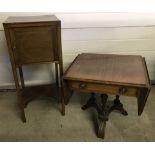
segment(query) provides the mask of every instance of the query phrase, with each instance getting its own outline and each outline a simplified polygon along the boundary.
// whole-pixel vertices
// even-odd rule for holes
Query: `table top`
[[[115,84],[120,84],[140,86],[148,87],[150,84],[149,76],[147,71],[147,67],[145,63],[145,59],[141,56],[135,55],[123,55],[103,54],[94,54],[84,53],[77,56],[77,57],[72,64],[68,69],[64,75],[64,79],[71,80],[77,80],[91,82],[96,82],[110,84],[108,83]]]
[[[40,16],[11,16],[7,18],[4,22],[4,24],[19,23],[33,23],[38,22],[36,23],[41,22],[47,22],[56,21],[54,22],[61,21],[54,15],[42,15]]]

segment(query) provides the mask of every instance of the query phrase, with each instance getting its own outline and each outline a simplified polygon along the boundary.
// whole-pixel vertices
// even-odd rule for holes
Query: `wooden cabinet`
[[[51,63],[55,63],[56,86],[56,90],[58,94],[59,101],[61,101],[61,85],[62,87],[61,79],[63,72],[62,52],[61,43],[61,22],[56,16],[52,15],[47,15],[45,16],[33,16],[13,17],[9,17],[3,24],[5,32],[10,58],[11,63],[17,92],[19,103],[21,109],[23,122],[26,122],[25,114],[24,109],[29,101],[35,97],[36,97],[36,91],[34,90],[39,90],[38,95],[43,94],[43,90],[45,92],[45,85],[43,89],[39,87],[39,89],[33,87],[31,95],[26,95],[31,91],[25,87],[23,74],[22,67],[24,65],[36,64]],[[19,75],[21,82],[21,86],[18,76],[17,69],[19,69]],[[62,114],[64,114],[64,106],[62,103]],[[52,96],[52,90],[50,90],[48,84],[48,90],[51,91]],[[53,88],[53,85],[49,85],[52,87]],[[51,93],[46,93],[49,94]]]

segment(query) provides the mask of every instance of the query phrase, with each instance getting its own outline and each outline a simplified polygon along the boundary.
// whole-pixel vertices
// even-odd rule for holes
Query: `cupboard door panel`
[[[12,46],[13,50],[14,56],[16,60],[17,65],[30,64],[34,63],[49,62],[56,60],[55,59],[54,53],[56,52],[56,28],[54,27],[27,27],[25,28],[15,28],[11,30],[11,39],[13,47]]]

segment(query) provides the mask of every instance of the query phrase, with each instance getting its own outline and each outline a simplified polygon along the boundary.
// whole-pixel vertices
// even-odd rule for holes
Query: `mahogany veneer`
[[[145,60],[142,56],[134,55],[123,55],[101,54],[89,54],[84,53],[77,56],[77,57],[65,73],[63,77],[64,81],[65,91],[64,90],[65,98],[65,102],[67,103],[72,92],[72,90],[89,93],[91,93],[91,96],[86,105],[81,108],[84,110],[91,106],[95,107],[99,114],[99,118],[98,137],[104,138],[105,128],[106,122],[108,119],[108,115],[114,110],[118,110],[124,115],[128,115],[127,111],[124,109],[122,104],[119,99],[120,95],[127,96],[136,97],[138,101],[138,115],[142,114],[148,96],[151,88],[149,77]],[[116,95],[113,106],[109,107],[106,103],[108,98],[108,94]],[[101,104],[96,104],[95,93],[101,93]]]
[[[60,94],[61,90],[61,78],[63,74],[62,50],[61,45],[61,21],[54,15],[47,15],[43,16],[29,16],[13,17],[9,17],[3,24],[5,32],[11,64],[16,87],[19,105],[21,109],[23,123],[27,121],[26,120],[24,109],[29,101],[40,95],[44,94],[46,95],[50,94],[55,96],[55,92],[57,92],[57,97],[59,97],[59,101],[62,101]],[[31,87],[29,88],[25,87],[23,74],[22,67],[23,65],[42,64],[45,63],[55,63],[56,85],[57,86],[53,88],[52,85],[47,86],[43,86]],[[62,115],[65,111],[65,108],[62,102]],[[19,70],[20,82],[19,80],[17,70],[18,68]],[[52,88],[55,90],[53,92]],[[21,86],[20,84],[21,81]]]

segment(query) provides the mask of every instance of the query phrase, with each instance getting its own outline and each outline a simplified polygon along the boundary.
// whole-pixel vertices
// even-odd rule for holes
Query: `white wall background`
[[[83,52],[96,53],[104,53],[127,54],[133,54],[145,56],[151,80],[155,80],[155,13],[56,13],[56,15],[62,22],[62,45],[64,64],[65,69],[69,65],[78,54]],[[14,85],[10,62],[8,56],[6,43],[2,24],[5,19],[9,16],[24,15],[32,15],[51,14],[49,13],[0,13],[0,88],[10,88],[14,87]],[[33,65],[35,66],[24,67],[24,76],[27,84],[40,84],[52,82],[54,78],[53,72],[51,72],[52,65]]]

